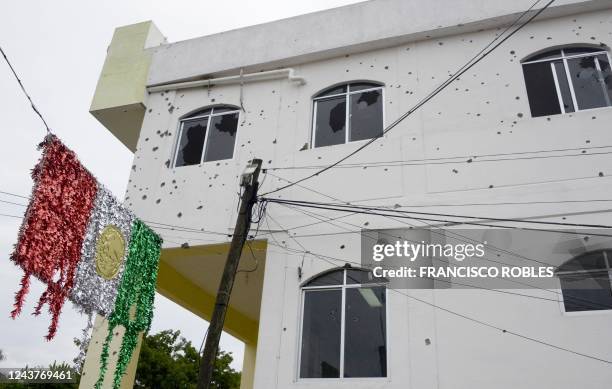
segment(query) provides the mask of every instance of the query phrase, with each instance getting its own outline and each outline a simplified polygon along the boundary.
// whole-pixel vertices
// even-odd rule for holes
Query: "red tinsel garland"
[[[47,288],[38,301],[34,314],[39,314],[44,304],[48,304],[52,319],[46,339],[50,340],[54,337],[62,307],[73,285],[76,267],[81,255],[81,248],[97,190],[96,180],[81,164],[75,154],[64,145],[53,135],[49,135],[41,145],[43,149],[43,156],[32,172],[32,177],[35,183],[31,201],[28,207],[16,246],[11,258],[17,264],[23,268],[25,274],[22,278],[20,290],[16,293],[14,309],[11,313],[12,319],[20,314],[30,283],[30,276],[34,276],[46,284]]]

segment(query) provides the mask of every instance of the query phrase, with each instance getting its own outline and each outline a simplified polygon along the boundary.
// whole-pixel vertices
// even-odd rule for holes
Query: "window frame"
[[[221,161],[225,161],[234,159],[236,146],[238,135],[238,130],[239,124],[237,124],[236,130],[236,134],[232,151],[232,157],[220,160],[212,161],[205,161],[206,152],[208,144],[210,138],[209,134],[210,126],[213,117],[216,117],[225,115],[238,113],[238,123],[240,123],[240,108],[232,105],[222,105],[224,104],[199,108],[195,110],[179,119],[177,135],[175,140],[173,156],[171,166],[172,169],[180,168],[184,167],[201,165],[205,163],[209,163]],[[185,122],[202,119],[204,118],[208,118],[200,162],[197,164],[178,166],[176,165],[183,131]],[[210,112],[206,114],[194,116],[189,116],[208,109],[210,109]],[[214,113],[215,108],[220,109],[224,108],[231,109],[220,113]]]
[[[332,145],[329,146],[338,146],[342,144],[347,144],[357,142],[367,141],[374,138],[356,140],[350,141],[350,95],[365,92],[377,90],[381,89],[382,125],[383,135],[384,137],[385,119],[385,84],[378,82],[366,80],[354,80],[354,81],[339,83],[326,88],[314,95],[311,100],[313,105],[311,119],[311,135],[310,148],[314,149],[328,146],[322,146],[316,147],[316,135],[317,103],[319,101],[341,96],[344,96],[345,100],[345,139],[343,143]],[[350,90],[350,84],[365,83],[375,84],[377,86],[374,87],[362,89],[352,92]],[[342,86],[346,86],[346,92],[321,96],[321,94],[328,90],[340,87]]]
[[[558,271],[555,272],[559,285],[559,303],[561,311],[564,315],[571,316],[601,315],[602,314],[612,314],[612,308],[606,309],[600,309],[576,311],[567,311],[565,307],[565,297],[563,293],[563,287],[561,281],[561,276],[566,275],[572,275],[603,272],[607,270],[610,285],[612,290],[612,257],[608,258],[608,251],[612,252],[612,251],[604,249],[600,250],[595,250],[586,252],[578,256],[573,257],[563,263],[560,267],[566,263],[583,255],[594,253],[599,251],[603,252],[604,259],[606,264],[606,269],[582,270]]]
[[[569,69],[568,60],[593,56],[597,71],[601,72],[601,68],[597,56],[603,54],[607,56],[609,65],[612,67],[612,58],[608,49],[602,48],[599,50],[586,53],[566,55],[565,50],[574,48],[597,49],[595,47],[575,45],[573,46],[568,46],[557,49],[553,48],[531,55],[525,60],[521,62],[522,71],[525,72],[524,65],[547,62],[549,62],[553,76],[559,106],[561,111],[560,115],[569,114],[597,109],[608,108],[612,107],[612,100],[605,89],[604,92],[604,97],[608,103],[608,106],[580,109],[576,96],[572,78]],[[571,97],[574,108],[574,112],[566,112],[563,102],[561,91],[561,87],[559,83],[557,73],[554,67],[554,62],[559,60],[562,61],[567,79]],[[532,60],[528,59],[542,54],[548,51],[556,51],[560,51],[560,55],[542,59]],[[547,115],[537,116],[538,117],[557,115],[556,113]],[[525,89],[527,87],[525,82]]]
[[[364,380],[389,381],[391,376],[389,362],[390,349],[389,338],[389,307],[387,282],[377,282],[361,284],[347,284],[347,270],[369,271],[364,269],[343,267],[331,269],[317,274],[306,281],[300,287],[300,296],[297,344],[296,372],[295,376],[297,381],[316,382],[323,382],[351,380]],[[368,287],[383,287],[385,299],[385,347],[386,375],[379,377],[344,377],[345,328],[346,304],[346,289],[351,288],[367,288]],[[339,377],[331,378],[315,377],[317,378],[301,377],[301,364],[305,300],[306,292],[310,290],[337,290],[341,289],[341,316],[340,331],[341,337],[340,342]],[[309,282],[317,278],[339,270],[343,272],[343,284],[330,285],[308,286]]]

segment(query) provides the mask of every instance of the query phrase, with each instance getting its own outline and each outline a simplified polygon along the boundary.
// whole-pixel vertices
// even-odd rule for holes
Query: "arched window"
[[[207,162],[233,158],[239,114],[239,108],[225,105],[211,107],[196,111],[182,118],[179,125],[178,136],[174,160],[174,167],[193,165]]]
[[[303,287],[302,310],[301,345],[299,368],[299,378],[387,377],[386,349],[386,296],[385,279],[374,278],[371,272],[352,268],[343,268],[324,273],[310,280]]]
[[[566,312],[602,310],[612,309],[612,250],[602,250],[585,253],[566,262],[557,269],[557,274],[560,279],[565,309]]]
[[[360,140],[375,138],[383,135],[383,86],[377,83],[367,82],[355,82],[348,84],[344,84],[332,87],[316,95],[313,99],[314,104],[313,111],[313,124],[312,147],[319,147],[340,144]]]
[[[611,106],[612,94],[612,78],[609,53],[601,48],[585,47],[568,47],[536,54],[525,59],[522,64],[531,112],[533,117],[567,113],[588,109]]]

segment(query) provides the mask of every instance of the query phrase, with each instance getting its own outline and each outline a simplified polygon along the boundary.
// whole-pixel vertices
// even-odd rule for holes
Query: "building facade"
[[[385,135],[382,130],[425,97],[516,20],[532,1],[456,1],[376,0],[170,44],[151,22],[117,28],[113,37],[91,107],[92,114],[135,153],[125,204],[165,238],[157,291],[208,320],[237,214],[240,175],[253,157],[263,159],[260,194],[271,192],[333,163],[376,137],[373,143],[331,170],[266,197],[317,202],[384,206],[432,213],[609,225],[609,203],[602,201],[612,189],[610,162],[612,78],[609,59],[612,42],[612,2],[600,0],[558,1]],[[381,231],[429,225],[423,221],[300,208],[270,202],[242,258],[225,330],[245,342],[243,388],[545,388],[608,387],[612,379],[611,364],[559,349],[563,348],[612,361],[612,311],[606,296],[598,296],[598,307],[570,307],[560,284],[553,295],[541,290],[520,291],[543,299],[476,289],[425,289],[393,290],[360,278],[359,264],[365,231]],[[594,268],[599,276],[610,279],[608,255],[587,243],[546,259],[558,267],[584,253],[601,252],[603,265]],[[85,371],[96,371],[98,350],[95,344],[89,350]],[[130,387],[133,368],[124,381]]]

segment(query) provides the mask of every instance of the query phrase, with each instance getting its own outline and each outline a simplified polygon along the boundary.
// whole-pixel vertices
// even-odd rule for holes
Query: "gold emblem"
[[[124,256],[125,250],[125,241],[122,232],[115,225],[108,225],[103,230],[96,242],[96,251],[95,260],[97,273],[102,277],[108,280],[115,278],[119,271],[120,266]]]

